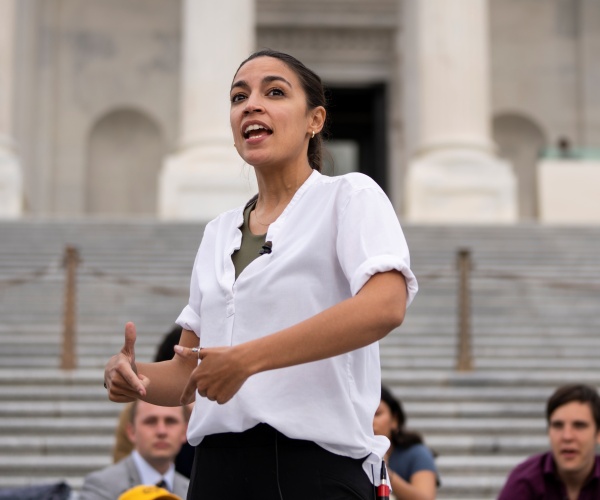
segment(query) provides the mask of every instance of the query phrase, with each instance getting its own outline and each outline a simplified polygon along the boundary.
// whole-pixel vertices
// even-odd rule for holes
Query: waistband
[[[254,427],[245,431],[238,433],[222,433],[206,436],[198,446],[208,448],[235,448],[256,447],[273,446],[276,441],[279,446],[288,446],[308,448],[320,448],[316,443],[306,440],[293,439],[286,436],[271,426],[265,423],[260,423]]]

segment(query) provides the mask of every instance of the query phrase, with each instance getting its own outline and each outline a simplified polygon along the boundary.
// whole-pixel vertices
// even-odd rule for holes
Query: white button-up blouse
[[[270,225],[265,239],[272,243],[272,252],[258,257],[245,268],[236,280],[231,254],[240,247],[243,206],[223,213],[206,226],[192,272],[189,302],[177,319],[179,325],[197,334],[203,347],[235,345],[273,333],[300,322],[358,293],[363,285],[376,273],[397,270],[403,273],[407,284],[409,304],[417,291],[417,282],[410,268],[409,251],[396,214],[387,196],[371,178],[357,173],[328,178],[314,170],[275,222]],[[188,429],[188,441],[197,446],[206,435],[225,432],[241,432],[261,423],[267,423],[290,438],[310,440],[334,453],[355,458],[372,457],[366,462],[377,464],[389,446],[387,438],[373,435],[372,421],[380,400],[380,365],[378,343],[351,352],[323,360],[260,373],[249,378],[234,397],[222,406],[198,395]]]

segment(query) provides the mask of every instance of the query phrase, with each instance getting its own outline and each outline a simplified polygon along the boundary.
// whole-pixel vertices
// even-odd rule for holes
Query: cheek
[[[230,126],[234,135],[239,131],[240,121],[240,120],[238,115],[240,114],[235,111],[231,111],[230,114]]]
[[[381,415],[383,416],[377,417],[374,421],[374,426],[376,426],[379,430],[383,432],[387,432],[390,428],[390,420],[385,415]]]

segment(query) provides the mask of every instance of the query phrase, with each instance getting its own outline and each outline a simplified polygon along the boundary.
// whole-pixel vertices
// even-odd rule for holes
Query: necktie
[[[161,479],[157,484],[156,482],[156,486],[162,488],[169,490],[168,486],[165,480],[163,479]]]

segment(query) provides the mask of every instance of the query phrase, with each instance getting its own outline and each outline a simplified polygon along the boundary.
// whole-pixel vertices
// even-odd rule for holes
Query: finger
[[[111,389],[113,385],[117,388],[122,390],[126,387],[130,390],[144,397],[146,394],[146,387],[149,383],[149,379],[143,375],[140,375],[134,371],[134,367],[128,362],[122,362],[115,368],[116,376],[111,377],[114,379],[110,385]]]
[[[186,386],[180,398],[180,404],[184,405],[188,404],[194,401],[195,399],[196,386],[194,380],[190,377]]]
[[[174,348],[175,353],[186,359],[201,359],[201,354],[202,348],[198,347],[194,347],[192,348],[179,345],[175,345]]]
[[[135,385],[133,385],[128,381],[124,379],[115,381],[110,385],[109,392],[109,399],[116,401],[122,402],[126,400],[131,400],[138,399],[146,396],[146,390],[150,383],[150,379],[142,375],[141,375],[135,379]]]
[[[134,322],[128,322],[125,326],[125,342],[121,352],[127,356],[133,361],[135,357],[136,328]]]

